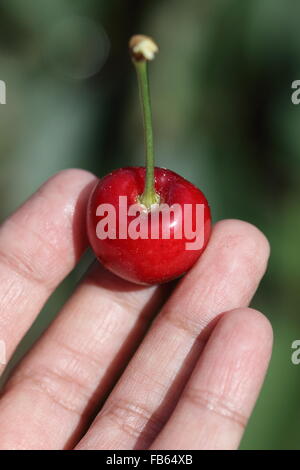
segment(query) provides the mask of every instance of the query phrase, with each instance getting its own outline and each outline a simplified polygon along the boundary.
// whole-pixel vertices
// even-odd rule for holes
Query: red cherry
[[[192,184],[177,174],[167,169],[155,168],[155,189],[161,200],[167,205],[179,204],[182,210],[182,220],[185,220],[185,214],[186,204],[191,205],[191,212],[192,216],[191,227],[195,233],[196,227],[196,204],[204,205],[204,216],[197,231],[203,231],[203,244],[197,249],[187,249],[187,243],[193,242],[183,235],[180,240],[175,238],[175,226],[182,225],[177,213],[170,217],[169,227],[162,227],[162,214],[159,215],[159,238],[133,239],[128,236],[128,227],[135,216],[127,216],[124,223],[124,214],[122,214],[123,221],[120,221],[119,211],[119,196],[127,196],[128,207],[137,203],[138,197],[142,194],[145,184],[145,168],[139,167],[120,168],[106,176],[98,182],[90,198],[88,208],[88,234],[91,245],[96,255],[105,267],[122,278],[136,283],[147,284],[155,284],[164,282],[174,279],[186,272],[197,260],[205,248],[210,235],[211,225],[210,210],[206,199],[202,192]],[[116,239],[107,238],[100,241],[97,235],[97,224],[107,215],[96,216],[97,208],[103,204],[111,204],[116,212]],[[120,223],[127,234],[127,239],[119,239]],[[151,211],[145,215],[149,235],[151,234],[150,219]],[[162,229],[171,234],[169,239],[163,239]]]
[[[158,49],[152,38],[139,35],[132,38],[129,44],[133,62],[137,72],[144,120],[146,151],[146,168],[136,167],[123,168],[110,173],[98,182],[89,200],[87,219],[88,236],[91,245],[96,255],[105,267],[126,280],[143,284],[155,284],[165,282],[178,277],[187,271],[197,260],[205,248],[210,235],[211,225],[210,209],[203,193],[191,183],[170,170],[154,167],[153,137],[150,98],[147,68],[147,61],[152,60]],[[129,212],[134,206],[139,213]],[[126,209],[122,206],[126,198]]]

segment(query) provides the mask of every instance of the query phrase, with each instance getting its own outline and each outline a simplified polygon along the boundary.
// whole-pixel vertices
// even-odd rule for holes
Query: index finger
[[[85,211],[87,198],[96,180],[95,176],[85,170],[69,169],[56,174],[38,189],[36,193],[2,224],[0,228],[0,340],[5,344],[7,359],[11,355],[14,349],[50,295],[67,274],[72,270],[80,257],[87,244],[85,232]]]

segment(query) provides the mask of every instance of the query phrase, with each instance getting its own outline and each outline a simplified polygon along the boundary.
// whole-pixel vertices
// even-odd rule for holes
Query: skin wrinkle
[[[102,336],[99,332],[103,330],[100,328],[98,328],[98,331],[92,341],[89,342],[88,347],[86,347],[86,343],[82,343],[81,345],[68,346],[65,338],[61,337],[60,342],[61,345],[63,340],[70,351],[74,350],[75,355],[77,347],[77,351],[78,359],[86,359],[89,365],[89,366],[94,363],[95,367],[94,373],[96,377],[104,373],[108,366],[105,361],[105,357],[102,355],[98,355],[94,353],[99,349],[103,347],[104,341],[98,340],[98,338]],[[107,337],[106,342],[109,344],[113,335],[112,331],[110,337]],[[116,334],[117,330],[113,333]]]
[[[18,276],[20,278],[27,281],[31,284],[37,284],[44,290],[46,296],[51,290],[51,284],[48,279],[47,280],[45,275],[41,277],[40,274],[36,275],[32,265],[31,256],[26,258],[26,257],[21,258],[15,253],[14,255],[5,253],[0,251],[0,262],[4,268],[8,269]]]
[[[128,318],[132,321],[137,321],[137,314],[140,308],[140,302],[134,301],[130,301],[126,295],[126,299],[125,296],[122,301],[118,298],[111,297],[106,299],[110,312],[114,317],[114,324],[110,323],[110,327],[106,330],[113,335],[115,331],[116,327],[120,326],[120,324],[125,323]],[[108,313],[105,318],[108,325],[110,321],[111,323],[111,318],[109,314]],[[139,317],[139,321],[147,320],[147,316],[146,318]]]
[[[80,338],[80,331],[83,333],[93,327],[94,336],[87,342],[85,341],[77,344],[77,348],[81,350],[85,350],[86,354],[92,354],[95,350],[95,346],[109,344],[113,337],[117,335],[119,331],[121,331],[122,324],[118,320],[120,313],[124,313],[123,309],[120,308],[118,312],[112,309],[108,303],[103,309],[105,313],[96,321],[98,322],[92,322],[88,325],[84,324],[84,320],[82,312],[79,312],[78,323],[76,330],[74,329],[77,338]],[[59,331],[58,334],[61,338],[61,342],[63,341],[65,342],[68,337],[67,331],[62,331],[60,336]]]
[[[91,377],[96,376],[99,371],[103,372],[106,368],[106,366],[103,362],[103,358],[96,355],[92,354],[91,350],[87,351],[83,350],[83,347],[79,350],[75,347],[70,345],[66,341],[60,340],[56,337],[52,337],[52,342],[55,342],[54,349],[57,349],[57,345],[62,352],[62,354],[57,354],[64,358],[65,356],[64,352],[67,352],[68,359],[64,359],[67,361],[68,367],[62,365],[61,370],[61,374],[66,370],[70,369],[73,373],[69,373],[70,376],[73,376],[73,381],[78,382],[81,387],[86,386],[87,382],[87,378],[83,374],[89,375]]]
[[[248,392],[250,386],[253,381],[253,377],[252,372],[256,365],[255,363],[252,370],[250,367],[249,373],[245,375],[245,364],[249,365],[253,363],[253,350],[246,354],[241,351],[240,356],[237,360],[232,362],[231,373],[228,365],[228,379],[225,384],[223,391],[224,395],[229,394],[232,396],[239,397],[240,402],[244,403],[247,398]],[[263,348],[259,343],[258,338],[255,339],[257,347],[254,354],[258,357],[263,357],[265,348],[271,349],[271,344],[267,345],[264,342]],[[259,376],[257,380],[261,380]],[[230,387],[228,385],[229,383]]]
[[[110,290],[106,288],[106,285],[100,287],[97,283],[99,277],[99,273],[97,264],[93,264],[90,269],[86,277],[87,281],[95,284],[95,291],[101,291],[101,301],[106,305],[110,304],[112,313],[115,307],[118,311],[121,305],[123,311],[126,312],[127,316],[130,314],[135,322],[136,320],[136,314],[140,309],[141,304],[157,291],[157,286],[152,286],[146,287],[136,286],[136,290],[128,290],[125,296],[123,290],[118,291],[116,290]],[[147,309],[139,315],[139,320],[143,320],[148,321],[150,314]],[[128,283],[120,279],[119,282]],[[120,315],[119,321],[123,318]],[[107,271],[105,274],[110,275]],[[114,280],[116,279],[112,274]]]
[[[26,294],[26,289],[24,289],[24,284],[20,280],[20,276],[15,272],[13,277],[8,277],[0,274],[1,296],[1,307],[0,324],[3,329],[7,326],[10,319],[11,313],[9,308],[11,304],[19,300],[24,307],[30,304],[31,300]]]
[[[109,405],[103,412],[102,417],[109,419],[122,430],[130,436],[136,439],[141,433],[145,438],[145,428],[150,422],[151,429],[151,433],[158,433],[163,426],[163,422],[158,419],[142,404],[136,404],[120,399],[116,401],[112,401]]]
[[[6,355],[8,359],[15,349],[14,345],[18,342],[19,336],[16,330],[16,322],[12,320],[16,316],[18,319],[17,325],[19,330],[27,331],[27,317],[21,313],[30,309],[32,302],[32,298],[26,294],[28,288],[24,285],[25,280],[16,273],[13,273],[13,277],[7,277],[4,281],[0,280],[1,290],[1,303],[0,326],[0,339],[4,340],[6,345]],[[43,308],[44,300],[41,294],[35,296],[35,302],[38,309]],[[0,377],[5,369],[5,365],[0,364]],[[26,282],[31,284],[30,280]],[[17,306],[15,308],[11,307],[15,305]]]
[[[137,319],[138,308],[138,304],[136,301],[135,312],[129,311],[125,299],[120,303],[120,301],[108,296],[102,297],[103,301],[103,312],[104,312],[96,323],[93,322],[94,333],[95,341],[91,342],[86,346],[93,350],[93,345],[97,341],[98,345],[101,344],[109,343],[118,331],[122,332],[122,328],[128,326],[128,319],[131,324],[138,322],[142,324],[146,321],[142,316]],[[78,316],[79,322],[77,330],[80,331],[83,318],[80,310]],[[66,332],[62,332],[62,336],[65,336]],[[74,320],[76,319],[74,315]],[[101,322],[99,321],[101,317]]]
[[[159,320],[160,322],[164,322],[169,324],[176,329],[187,334],[189,338],[197,340],[199,333],[206,324],[203,320],[200,320],[201,316],[193,318],[188,318],[183,316],[173,315],[172,309],[165,311],[164,309],[162,317]]]
[[[140,297],[141,291],[139,291],[139,295],[137,296],[135,292],[130,293],[129,291],[124,299],[124,295],[120,295],[119,293],[116,293],[113,298],[111,296],[110,301],[114,301],[114,305],[120,305],[124,308],[122,309],[132,315],[133,318],[136,319],[136,313],[139,309],[141,303],[141,299]],[[154,293],[157,287],[153,287],[145,288],[145,292],[147,289],[147,295],[144,296],[145,298],[149,296],[149,293]],[[149,314],[147,314],[144,319],[146,320],[149,318]],[[143,317],[139,318],[143,319]]]
[[[114,305],[107,304],[105,308],[104,306],[104,310],[106,310],[106,314],[102,318],[102,322],[98,324],[95,330],[95,334],[97,337],[99,342],[103,344],[111,340],[118,329],[120,325],[119,326],[118,318],[122,317],[125,311],[123,307],[117,303],[114,303]]]
[[[161,348],[161,352],[164,356],[164,359],[157,368],[157,362],[154,357],[151,364],[149,364],[149,359],[146,363],[146,357],[142,353],[138,358],[131,373],[131,381],[133,375],[136,373],[137,377],[135,381],[138,386],[140,386],[142,382],[150,391],[154,388],[158,391],[157,396],[161,401],[167,392],[169,387],[177,377],[178,371],[181,367],[185,359],[191,352],[193,348],[197,347],[199,353],[204,343],[201,338],[194,339],[184,330],[179,330],[181,337],[178,337],[178,329],[174,335],[173,346],[167,353],[162,343]],[[173,337],[172,331],[169,329],[170,336]],[[151,369],[151,374],[147,373],[146,371]],[[134,397],[134,388],[131,393]],[[147,364],[147,369],[143,366]]]
[[[110,341],[112,337],[116,334],[116,328],[119,324],[118,319],[126,310],[122,309],[124,308],[118,304],[120,312],[119,311],[117,315],[115,308],[111,307],[107,312],[102,322],[97,327],[94,331],[95,337],[95,342],[97,341],[98,344]],[[103,362],[103,357],[96,358],[92,356],[93,346],[91,346],[87,352],[86,347],[81,346],[79,351],[73,347],[69,346],[65,339],[63,340],[63,334],[60,340],[59,336],[51,337],[53,342],[55,339],[56,344],[59,348],[63,350],[65,349],[73,355],[73,359],[77,357],[77,362],[79,363],[83,360],[89,364],[89,366],[94,363],[95,368],[94,372],[100,373],[101,369],[103,373],[107,366]],[[115,317],[112,323],[112,318],[111,313],[113,312]],[[65,371],[69,370],[69,367],[65,367]],[[76,379],[76,375],[74,372],[74,379]],[[84,365],[81,367],[84,368]]]
[[[14,252],[6,253],[0,252],[0,256],[4,261],[21,275],[28,279],[43,285],[50,291],[56,284],[57,269],[63,256],[66,263],[72,262],[74,258],[74,252],[70,255],[68,250],[64,247],[59,249],[58,246],[62,244],[62,239],[54,241],[49,239],[49,231],[43,226],[43,232],[48,234],[46,237],[31,227],[21,225],[16,223],[11,220],[7,220],[5,228],[5,233],[14,233],[14,237],[18,238],[22,240],[22,247],[18,246],[19,253],[14,245]],[[31,240],[30,252],[24,251],[24,242],[21,237],[26,232],[26,240],[30,238]],[[41,263],[39,260],[47,260],[49,264]],[[38,243],[33,243],[35,238]],[[66,260],[66,254],[68,257]]]
[[[79,403],[80,404],[88,401],[89,396],[85,388],[74,383],[73,378],[52,369],[47,370],[43,370],[40,375],[34,370],[34,374],[24,375],[22,379],[22,386],[23,390],[27,390],[31,393],[34,392],[40,394],[44,397],[47,397],[50,404],[52,403],[61,407],[66,411],[76,415],[80,418],[81,414],[78,410],[80,409]],[[61,393],[61,389],[60,384],[63,384],[64,393]],[[65,391],[69,389],[69,393],[67,395]]]
[[[235,404],[229,401],[226,397],[221,394],[212,392],[211,390],[205,390],[191,387],[184,393],[183,398],[188,401],[191,405],[196,407],[197,409],[202,408],[204,411],[207,410],[236,423],[243,429],[245,428],[247,421],[247,417],[236,411]]]
[[[131,371],[131,375],[130,388],[133,392],[134,396],[134,391],[139,389],[139,385],[142,383],[145,385],[148,391],[152,390],[154,388],[153,385],[155,385],[155,394],[159,396],[164,395],[168,388],[169,381],[163,380],[165,381],[159,380],[161,373],[150,375],[144,370],[141,368],[142,364],[136,366],[135,370]],[[119,399],[121,396],[119,394]],[[163,377],[166,379],[166,376]],[[110,397],[108,402],[109,404]],[[169,378],[171,379],[171,375]],[[114,398],[111,399],[114,400]]]

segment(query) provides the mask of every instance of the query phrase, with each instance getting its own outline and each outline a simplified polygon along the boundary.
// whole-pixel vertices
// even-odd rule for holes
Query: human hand
[[[247,307],[264,273],[269,253],[269,246],[264,236],[252,225],[236,220],[225,220],[215,225],[208,247],[198,262],[170,293],[170,285],[143,287],[131,284],[112,275],[95,262],[54,321],[18,366],[3,391],[0,403],[0,449],[232,449],[237,448],[260,389],[271,353],[272,331],[269,322],[262,314]],[[65,170],[49,180],[0,227],[0,339],[5,343],[8,358],[39,312],[49,296],[76,264],[86,247],[85,222],[86,200],[95,181],[95,176],[82,170]]]

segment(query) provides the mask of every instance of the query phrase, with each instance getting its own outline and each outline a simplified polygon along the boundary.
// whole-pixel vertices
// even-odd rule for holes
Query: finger
[[[270,358],[272,346],[272,329],[267,319],[259,312],[249,309],[238,309],[228,313],[220,319],[212,334],[172,415],[163,429],[152,444],[151,449],[233,449],[237,448],[261,387]]]
[[[220,313],[241,306],[247,306],[254,293],[265,270],[269,251],[269,246],[264,236],[252,225],[239,221],[229,220],[218,223],[214,228],[211,239],[206,250],[197,264],[180,283],[153,324],[150,330],[93,424],[78,446],[79,449],[91,448],[120,449],[147,448],[168,418],[200,354],[214,320]]]
[[[22,362],[8,383],[0,404],[0,449],[54,449],[71,448],[78,441],[90,420],[133,352],[145,331],[152,314],[158,309],[170,287],[165,285],[158,288],[137,286],[116,277],[101,267],[98,263],[94,263],[87,275],[46,332],[30,353]],[[26,423],[26,433],[24,433],[24,423]]]
[[[91,188],[95,181],[95,177],[86,171],[73,169],[63,171],[57,174],[49,180],[0,227],[0,340],[4,342],[8,358],[53,290],[72,269],[86,245],[85,226],[85,212],[86,200]]]

